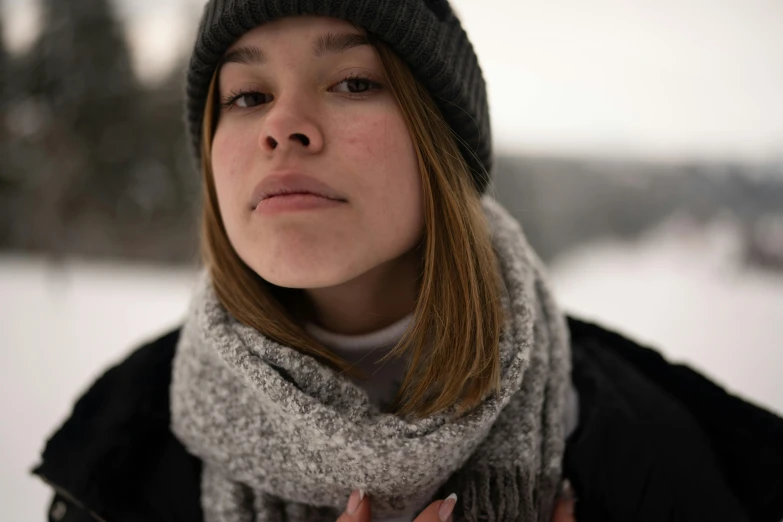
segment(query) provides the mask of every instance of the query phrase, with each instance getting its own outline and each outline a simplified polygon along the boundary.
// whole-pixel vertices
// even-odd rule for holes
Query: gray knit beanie
[[[478,191],[483,193],[489,181],[492,163],[491,133],[485,82],[472,45],[447,0],[209,0],[201,21],[187,76],[187,121],[196,162],[200,161],[201,126],[210,82],[224,52],[246,32],[265,22],[290,15],[316,15],[340,18],[363,28],[389,45],[408,65],[414,74],[430,92],[449,125],[456,134],[460,149],[470,168]]]

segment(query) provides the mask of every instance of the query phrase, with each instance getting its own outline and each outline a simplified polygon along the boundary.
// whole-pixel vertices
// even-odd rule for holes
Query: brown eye
[[[265,98],[267,95],[260,93],[244,93],[239,95],[235,98],[234,102],[238,107],[243,108],[251,108],[260,105],[265,102]]]
[[[233,92],[221,100],[222,107],[228,110],[236,107],[240,109],[253,108],[267,102],[271,99],[270,95],[253,91],[244,91],[240,90],[239,92]]]
[[[345,79],[338,83],[334,89],[340,92],[345,92],[351,94],[364,94],[371,90],[379,88],[380,84],[374,82],[367,78],[361,77],[351,77]],[[344,85],[347,89],[342,89],[339,87]]]
[[[349,92],[356,93],[364,92],[370,88],[370,84],[369,80],[363,79],[351,79],[343,81],[348,87]]]

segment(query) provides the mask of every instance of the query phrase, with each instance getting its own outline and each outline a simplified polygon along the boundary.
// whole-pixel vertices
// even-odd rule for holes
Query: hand
[[[574,515],[575,503],[575,496],[570,482],[566,478],[561,485],[561,493],[557,501],[553,514],[552,522],[577,522]]]
[[[349,498],[348,504],[344,513],[338,518],[337,522],[371,522],[371,503],[370,498],[358,490],[354,490]],[[451,513],[456,503],[456,495],[451,495],[444,500],[438,500],[430,504],[413,522],[442,522],[451,521]]]
[[[371,522],[371,499],[356,489],[349,498],[348,505],[345,512],[338,518],[337,522]],[[428,506],[413,522],[448,522],[452,520],[451,513],[456,503],[456,495],[450,495],[447,499],[435,501]],[[572,492],[569,485],[563,487],[563,494],[558,500],[553,515],[552,522],[575,522],[574,514],[574,501]]]

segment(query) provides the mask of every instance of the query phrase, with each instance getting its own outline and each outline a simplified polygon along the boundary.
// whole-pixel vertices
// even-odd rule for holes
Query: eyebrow
[[[320,57],[326,54],[338,54],[346,51],[352,48],[365,45],[369,45],[369,41],[364,35],[355,33],[327,33],[320,36],[314,41],[313,52],[316,57]]]
[[[352,33],[328,33],[318,36],[313,42],[313,46],[312,50],[315,57],[321,57],[327,54],[339,54],[355,47],[366,45],[370,45],[368,38],[362,34]],[[236,63],[246,65],[259,65],[264,64],[267,60],[266,56],[260,48],[252,46],[242,46],[231,51],[226,54],[221,61],[221,65],[228,63]]]

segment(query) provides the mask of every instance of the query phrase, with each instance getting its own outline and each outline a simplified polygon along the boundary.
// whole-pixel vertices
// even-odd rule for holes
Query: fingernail
[[[568,500],[573,500],[574,497],[572,485],[568,479],[564,479],[561,484],[561,496]]]
[[[457,494],[452,493],[442,502],[438,512],[439,519],[443,522],[446,522],[453,511],[457,500]]]
[[[569,514],[573,514],[574,510],[574,505],[576,500],[573,488],[569,480],[568,479],[564,479],[561,486],[561,494],[562,498],[566,500],[568,503]]]
[[[354,514],[357,510],[364,496],[364,491],[360,489],[353,491],[350,496],[348,500],[346,511],[350,515]]]

